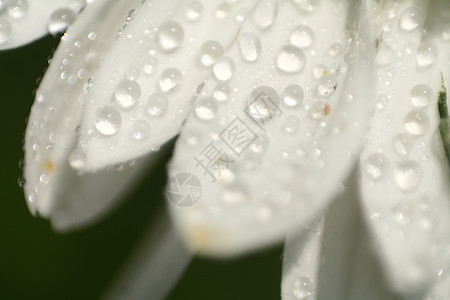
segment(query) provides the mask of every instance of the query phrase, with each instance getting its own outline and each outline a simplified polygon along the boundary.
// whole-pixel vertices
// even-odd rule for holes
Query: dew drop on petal
[[[187,6],[185,14],[187,20],[191,22],[197,21],[200,18],[203,8],[202,4],[198,1],[191,1]]]
[[[95,127],[102,135],[109,136],[114,135],[118,130],[121,124],[121,115],[117,110],[109,106],[98,109],[96,113],[95,123]]]
[[[430,126],[430,120],[428,116],[425,112],[420,110],[415,110],[417,111],[410,111],[405,118],[405,127],[406,129],[411,135],[416,136],[421,136],[425,134],[428,130]]]
[[[367,158],[367,160],[365,164],[365,170],[367,175],[373,180],[377,180],[382,178],[386,172],[389,166],[388,160],[386,156],[382,154],[373,154]]]
[[[242,56],[245,60],[249,62],[253,62],[257,60],[261,54],[262,50],[262,46],[261,42],[259,38],[256,34],[252,33],[243,33],[239,35],[238,41],[240,49],[240,52]]]
[[[167,110],[168,106],[168,99],[166,95],[157,92],[151,95],[148,100],[148,108],[147,110],[149,115],[153,117],[158,117],[160,116]]]
[[[292,1],[298,8],[304,12],[306,12],[310,13],[316,11],[320,4],[320,0],[292,0]]]
[[[278,0],[258,0],[252,12],[252,19],[255,24],[259,27],[263,29],[270,27],[274,23],[278,10]]]
[[[405,156],[409,155],[412,150],[414,146],[414,141],[411,137],[406,134],[397,134],[393,139],[393,146],[395,151],[398,155]]]
[[[343,52],[343,46],[339,43],[333,43],[330,47],[330,48],[329,52],[331,56],[337,56],[342,54]]]
[[[158,34],[158,40],[160,47],[163,51],[169,52],[174,50],[178,48],[183,40],[184,34],[183,28],[180,25],[180,24],[174,21],[167,21],[159,27]]]
[[[306,299],[313,294],[315,290],[314,286],[312,282],[309,278],[302,276],[299,279],[294,281],[293,290],[292,288],[292,293],[296,300],[297,299]]]
[[[425,42],[421,44],[420,44],[417,49],[417,63],[419,67],[425,68],[429,66],[430,66],[436,62],[438,55],[438,49],[436,45],[430,42]]]
[[[261,86],[256,88],[251,92],[250,97],[248,104],[248,114],[256,121],[271,119],[274,114],[279,110],[278,106],[280,102],[279,96],[277,92],[272,88],[268,86]]]
[[[227,100],[231,91],[231,90],[230,86],[224,83],[218,83],[215,87],[213,94],[214,99],[220,102],[225,101]]]
[[[284,105],[291,108],[293,107],[297,107],[302,101],[304,96],[304,92],[301,86],[300,86],[296,84],[292,84],[287,86],[284,90],[282,94],[282,101]]]
[[[145,75],[150,75],[154,74],[156,69],[157,69],[158,65],[159,64],[157,59],[151,56],[146,56],[142,61],[142,69]]]
[[[325,117],[325,116],[329,114],[330,107],[328,103],[325,101],[320,99],[316,99],[312,105],[311,110],[311,115],[313,118],[314,119],[321,119]]]
[[[401,28],[406,31],[410,31],[415,29],[419,27],[419,25],[423,22],[424,16],[424,15],[418,8],[414,7],[410,7],[403,12],[400,19],[400,23],[399,23]]]
[[[295,46],[299,48],[307,48],[311,46],[313,42],[314,36],[314,34],[312,30],[309,26],[301,25],[294,28],[290,35],[290,43]]]
[[[120,82],[116,87],[114,94],[114,99],[119,105],[122,109],[128,109],[134,106],[139,99],[141,95],[141,89],[138,83],[133,80],[125,79]]]
[[[12,29],[10,24],[7,20],[0,18],[0,45],[1,45],[7,42],[9,39],[11,35]]]
[[[74,11],[70,9],[66,8],[62,8],[55,11],[54,11],[50,17],[48,25],[48,30],[50,34],[54,36],[65,31],[73,22],[74,21],[76,16]]]
[[[415,86],[414,86],[412,90],[411,91],[411,101],[414,106],[419,107],[424,107],[428,106],[429,103],[433,94],[432,90],[428,85],[424,84],[419,84]]]
[[[336,75],[332,74],[327,74],[321,78],[319,82],[318,89],[319,95],[324,96],[329,96],[333,94],[336,91],[337,87],[337,79]]]
[[[174,68],[168,68],[161,73],[161,76],[159,82],[160,87],[163,92],[168,93],[175,91],[181,83],[182,81],[182,75],[180,71],[178,69]]]
[[[71,152],[68,158],[70,166],[75,169],[81,169],[85,166],[86,160],[86,154],[83,152],[77,149],[75,149],[75,150]]]
[[[407,161],[399,163],[396,167],[394,174],[396,182],[400,189],[404,191],[411,191],[415,189],[419,184],[423,176],[423,172],[421,166],[417,162],[411,161]]]
[[[8,14],[11,19],[20,19],[24,17],[28,10],[28,2],[25,0],[10,0],[7,3],[8,10]]]
[[[203,98],[197,99],[194,109],[195,114],[198,119],[202,121],[210,121],[215,118],[218,109],[217,108],[217,104],[207,97]]]
[[[220,56],[222,56],[224,52],[224,50],[221,44],[216,41],[207,41],[201,46],[200,57],[200,61],[203,66],[208,67],[212,66]]]
[[[276,63],[279,70],[286,73],[297,73],[303,70],[305,63],[306,59],[304,54],[302,50],[296,47],[291,45],[287,45],[282,48],[277,54]]]
[[[142,140],[146,138],[149,134],[150,130],[150,126],[148,122],[144,120],[138,120],[134,122],[131,128],[131,135],[133,139],[138,140]]]
[[[217,80],[222,81],[228,81],[233,76],[234,68],[235,70],[235,65],[234,60],[227,56],[221,56],[216,62],[214,65],[213,70],[214,75]]]

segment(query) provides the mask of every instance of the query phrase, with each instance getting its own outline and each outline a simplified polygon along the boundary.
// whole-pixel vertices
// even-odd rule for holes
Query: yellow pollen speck
[[[44,163],[43,168],[47,173],[51,173],[53,171],[54,167],[54,165],[52,161],[48,161]]]
[[[324,75],[328,73],[328,71],[326,70],[324,71],[323,72]]]

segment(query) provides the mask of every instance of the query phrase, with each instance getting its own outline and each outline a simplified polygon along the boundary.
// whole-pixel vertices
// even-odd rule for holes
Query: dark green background
[[[53,38],[47,37],[25,47],[0,53],[0,91],[1,99],[0,120],[2,137],[1,156],[0,247],[0,299],[96,299],[107,286],[131,250],[145,227],[164,206],[163,188],[166,182],[165,166],[170,157],[169,152],[158,166],[150,173],[141,186],[111,215],[94,226],[82,231],[62,235],[53,233],[47,221],[32,217],[27,210],[22,190],[16,182],[21,174],[19,163],[23,155],[22,144],[25,121],[33,100],[33,91],[37,86],[37,80],[42,74],[52,50],[58,43]],[[168,299],[280,299],[281,260],[282,248],[277,247],[266,251],[231,261],[215,261],[197,258],[192,263]]]

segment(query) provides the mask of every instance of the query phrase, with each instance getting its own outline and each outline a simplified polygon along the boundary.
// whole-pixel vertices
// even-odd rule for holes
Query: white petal
[[[441,88],[441,72],[443,72],[446,86],[450,87],[450,44],[444,40],[444,22],[436,22],[445,19],[438,5],[445,5],[446,1],[433,1],[426,31],[421,30],[428,1],[419,1],[392,2],[385,10],[392,13],[382,21],[385,27],[378,56],[394,55],[390,63],[380,66],[378,82],[378,109],[361,158],[362,190],[366,219],[375,237],[386,274],[394,288],[401,292],[412,293],[424,290],[433,282],[440,269],[444,266],[445,250],[450,241],[450,197],[448,167],[438,129],[439,119],[437,107],[438,93]]]
[[[173,0],[160,0],[145,3],[117,40],[112,50],[105,58],[92,82],[83,116],[79,145],[86,153],[86,162],[85,169],[92,170],[130,160],[148,153],[162,145],[178,133],[197,92],[197,86],[204,81],[211,72],[211,67],[202,66],[200,55],[202,47],[214,47],[203,62],[207,64],[228,49],[241,25],[237,18],[246,14],[253,4],[254,0],[237,1],[219,6],[213,1],[196,2]],[[109,121],[105,119],[105,110],[110,111],[112,116]]]
[[[95,70],[99,62],[112,43],[118,31],[122,26],[130,9],[139,5],[140,0],[114,3],[104,0],[97,0],[92,4],[88,4],[74,24],[66,33],[36,94],[36,99],[31,111],[25,138],[25,159],[26,163],[24,172],[26,181],[25,191],[28,205],[33,212],[39,212],[42,216],[55,218],[54,226],[63,227],[73,226],[90,217],[111,201],[111,197],[121,188],[121,184],[126,184],[134,170],[121,172],[112,168],[97,174],[83,176],[71,167],[82,164],[83,160],[76,152],[68,159],[75,143],[77,127],[80,123],[81,114],[85,95],[84,89],[89,78]],[[112,185],[113,180],[116,184],[111,190],[108,186],[109,194],[98,198],[99,191],[103,189],[100,184]],[[79,208],[78,212],[86,212],[89,207],[89,216],[79,215],[73,212],[70,219],[64,219],[71,214],[68,207]],[[59,201],[57,210],[53,206]],[[58,209],[62,209],[60,216]],[[134,169],[140,168],[138,164]]]
[[[261,29],[251,21],[246,22],[240,30],[241,35],[226,55],[235,62],[234,76],[225,83],[211,78],[206,84],[196,102],[177,144],[174,159],[170,167],[170,174],[173,178],[169,193],[173,215],[189,246],[199,252],[216,255],[236,254],[281,240],[286,230],[303,226],[316,217],[328,204],[351,168],[362,142],[362,136],[368,128],[371,110],[373,71],[370,65],[372,45],[368,25],[365,21],[349,32],[354,42],[347,46],[346,28],[348,2],[324,1],[317,5],[315,12],[305,12],[295,7],[295,3],[284,1],[279,4],[278,17],[269,28]],[[262,45],[262,51],[257,61],[253,63],[250,47],[258,48],[257,38]],[[214,75],[218,78],[230,70],[221,64]],[[193,184],[190,197],[182,198],[188,190],[184,183]],[[366,2],[364,2],[361,20],[368,20]],[[350,15],[358,17],[360,5],[356,5]],[[352,60],[345,54],[346,60],[353,64],[344,64],[344,56],[348,46]],[[189,208],[184,200],[193,198],[196,203]],[[308,43],[309,30],[313,31],[313,44]],[[301,47],[310,47],[302,50],[288,44],[289,40]],[[300,84],[303,88],[286,88],[291,84]],[[304,99],[297,100],[301,89],[305,92]],[[296,28],[304,23],[312,29]],[[327,65],[327,70],[322,70],[317,64]],[[201,194],[194,188],[201,184]],[[184,174],[194,174],[190,178]],[[183,190],[177,191],[180,185]]]
[[[190,261],[192,256],[184,246],[167,214],[160,215],[155,224],[151,224],[143,240],[132,254],[123,269],[119,271],[118,276],[102,299],[125,299],[129,300],[148,299],[162,299],[168,294],[183,272]]]
[[[82,0],[60,0],[56,1],[52,0],[0,0],[0,50],[4,50],[21,46],[41,37],[49,32],[49,25],[53,30],[57,27],[62,28],[70,25],[71,21],[75,19],[76,15],[86,2]],[[62,15],[66,15],[65,20],[61,21]],[[59,26],[55,23],[59,20]]]

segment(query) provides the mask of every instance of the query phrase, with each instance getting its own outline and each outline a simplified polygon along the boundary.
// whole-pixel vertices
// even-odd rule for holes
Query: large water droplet
[[[150,126],[148,122],[144,120],[138,120],[134,122],[131,129],[131,135],[133,139],[138,140],[142,140],[146,138],[149,134],[150,130]]]
[[[328,115],[330,111],[330,105],[325,101],[321,99],[316,99],[311,107],[311,116],[315,119],[321,119]]]
[[[307,48],[311,46],[313,42],[314,36],[314,34],[312,30],[309,26],[301,25],[299,26],[298,26],[291,32],[290,37],[290,43],[295,46],[299,48]]]
[[[394,173],[395,179],[399,188],[405,191],[411,191],[417,188],[423,176],[422,168],[417,162],[411,161],[405,161],[397,165]]]
[[[248,104],[248,112],[251,117],[258,122],[270,119],[276,114],[279,109],[278,106],[280,102],[279,96],[277,92],[272,88],[268,86],[261,86],[256,88],[251,92],[250,97]]]
[[[215,99],[220,102],[227,100],[231,91],[230,87],[227,84],[223,83],[218,83],[215,87],[213,94],[214,99]]]
[[[305,56],[302,50],[296,47],[291,45],[287,45],[282,48],[277,55],[276,62],[278,69],[283,72],[290,73],[296,73],[302,71],[304,67],[305,63]]]
[[[414,146],[414,142],[412,138],[406,134],[397,134],[393,139],[393,145],[395,152],[399,155],[404,156],[409,155]]]
[[[389,165],[388,160],[386,156],[381,154],[374,154],[370,156],[369,156],[365,164],[365,169],[366,173],[371,179],[376,180],[377,180],[383,177],[387,170]]]
[[[122,109],[128,109],[134,106],[139,99],[141,95],[141,90],[139,84],[133,80],[125,79],[120,82],[116,87],[114,94],[115,101],[119,104]]]
[[[288,107],[297,107],[301,102],[303,100],[304,94],[302,87],[296,84],[291,84],[286,87],[282,94],[282,100],[284,105]]]
[[[274,23],[278,10],[278,0],[259,0],[256,5],[252,13],[252,19],[254,23],[258,26],[263,29],[270,27]]]
[[[167,96],[161,93],[154,93],[149,97],[148,102],[148,110],[147,110],[150,116],[154,117],[158,117],[162,115],[167,109],[168,105],[168,100]]]
[[[28,2],[25,0],[10,0],[7,4],[9,17],[13,19],[20,19],[24,17],[28,10]]]
[[[195,106],[194,111],[197,118],[202,121],[209,121],[215,118],[217,111],[217,104],[209,98],[205,97],[206,98],[201,98],[197,100]]]
[[[432,95],[433,94],[432,90],[428,85],[424,84],[419,84],[415,86],[414,86],[412,90],[411,91],[411,101],[414,106],[419,107],[424,107],[428,106],[429,103]]]
[[[438,55],[438,49],[436,45],[430,42],[425,42],[421,44],[420,44],[417,49],[417,62],[419,67],[425,68],[429,66],[430,66],[436,62]]]
[[[226,81],[230,79],[233,75],[233,74],[235,67],[234,61],[231,58],[227,56],[221,56],[216,62],[214,65],[213,69],[214,73],[216,79],[220,81]]]
[[[105,106],[107,107],[100,108],[96,113],[95,123],[95,127],[102,135],[109,136],[114,135],[118,130],[121,124],[121,115],[117,110],[109,106]]]
[[[202,4],[198,1],[191,1],[187,6],[185,15],[187,20],[192,22],[196,21],[200,18],[203,8]]]
[[[327,74],[321,78],[319,82],[318,89],[319,95],[324,96],[329,96],[333,94],[336,91],[338,83],[337,82],[337,76],[333,74]]]
[[[243,33],[239,35],[238,41],[240,49],[240,52],[242,56],[246,61],[253,62],[257,60],[261,54],[262,48],[261,42],[259,38],[256,34],[252,33]]]
[[[159,44],[161,49],[167,52],[173,51],[179,47],[182,41],[184,36],[184,32],[180,24],[174,21],[167,21],[159,27],[158,34],[158,38]]]
[[[424,13],[419,10],[419,9],[415,7],[413,7],[406,9],[402,14],[400,20],[400,26],[403,30],[410,31],[415,29],[419,27],[419,25],[423,22],[424,18]]]
[[[208,67],[212,66],[220,56],[222,56],[224,52],[224,50],[221,44],[216,41],[207,41],[202,45],[200,53],[200,61],[203,66]]]
[[[180,71],[178,69],[174,68],[168,68],[161,73],[161,76],[159,82],[160,87],[162,91],[167,93],[174,92],[182,82],[182,75]]]
[[[314,286],[310,279],[306,277],[302,276],[299,279],[294,281],[293,289],[292,290],[293,296],[297,299],[305,299],[313,294],[315,290]]]
[[[425,112],[420,110],[415,110],[417,111],[411,111],[405,118],[405,127],[410,134],[416,136],[421,136],[425,134],[428,130],[430,126],[430,120],[428,116]]]
[[[12,29],[10,24],[7,20],[0,18],[0,45],[6,43],[9,39],[11,35]]]
[[[70,9],[66,8],[62,8],[55,11],[54,11],[50,17],[48,25],[48,30],[50,34],[54,36],[65,31],[73,22],[74,21],[76,16],[74,11]]]

